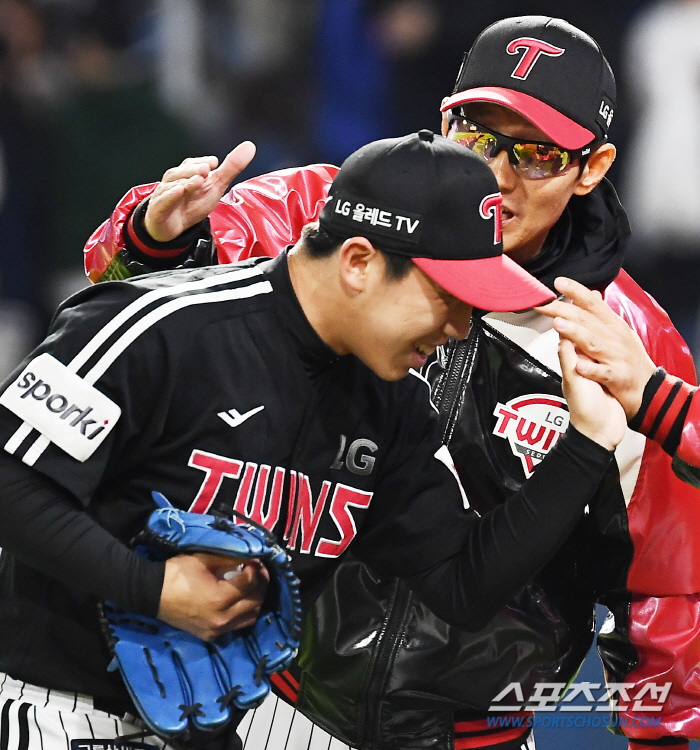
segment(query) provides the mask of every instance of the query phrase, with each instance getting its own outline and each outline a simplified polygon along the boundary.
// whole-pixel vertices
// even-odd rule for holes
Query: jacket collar
[[[540,253],[533,259],[523,264],[524,268],[552,290],[554,279],[562,274],[590,287],[602,290],[616,278],[621,268],[630,231],[629,221],[612,184],[605,178],[592,192],[585,196],[572,196],[565,211],[550,232]]]
[[[340,358],[319,336],[308,320],[296,296],[289,273],[287,250],[266,265],[264,273],[269,277],[275,291],[275,305],[281,327],[286,330],[306,370],[311,374],[316,374]]]

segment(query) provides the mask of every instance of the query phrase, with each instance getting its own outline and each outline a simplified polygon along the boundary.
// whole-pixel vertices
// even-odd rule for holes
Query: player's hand
[[[624,410],[619,402],[601,385],[580,375],[577,371],[577,363],[586,356],[576,351],[573,342],[563,338],[559,344],[559,356],[563,377],[563,392],[569,407],[571,424],[580,432],[608,450],[614,449],[621,441],[625,433],[627,422]]]
[[[180,165],[166,171],[161,181],[151,195],[144,219],[144,226],[149,235],[158,242],[167,242],[177,237],[183,232],[206,218],[217,205],[231,182],[250,162],[255,154],[255,145],[249,141],[244,141],[231,151],[219,166],[216,156],[187,158]]]
[[[562,277],[555,279],[555,288],[572,300],[573,305],[562,301],[556,301],[535,309],[553,319],[553,326],[561,336],[573,342],[581,353],[576,364],[576,372],[603,385],[623,406],[628,420],[635,416],[641,405],[644,388],[655,369],[655,365],[648,355],[640,338],[604,301],[599,292],[590,290],[573,280]]]
[[[207,641],[215,638],[225,632],[250,626],[255,623],[266,594],[269,577],[268,569],[259,561],[241,561],[215,554],[198,553],[190,555],[180,555],[167,560],[158,616],[162,620]]]

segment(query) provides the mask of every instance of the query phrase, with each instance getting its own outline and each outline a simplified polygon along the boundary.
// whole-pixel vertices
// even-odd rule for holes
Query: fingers
[[[571,424],[581,433],[608,450],[612,450],[622,440],[626,427],[626,417],[622,407],[601,385],[581,376],[577,369],[579,365],[586,362],[586,357],[577,352],[573,342],[563,338],[559,345],[559,356],[563,377],[563,392],[569,406]]]
[[[188,179],[197,175],[205,178],[218,166],[218,159],[214,156],[187,158],[180,165],[169,169],[165,172],[161,181],[163,183],[173,183]]]
[[[584,309],[593,310],[602,309],[602,296],[600,292],[596,290],[591,290],[574,280],[564,277],[557,277],[554,283],[555,289],[573,301],[574,304]]]
[[[217,575],[218,571],[231,569],[242,562],[224,556],[198,553],[193,555],[180,555],[167,559],[161,595],[158,617],[174,626],[187,631],[204,640],[211,640],[228,631],[251,624],[256,619],[265,596],[268,582],[258,563],[248,562],[240,573],[229,581]]]
[[[213,175],[222,185],[226,186],[241,172],[245,169],[252,160],[256,152],[256,146],[250,141],[244,141],[233,149],[225,158],[221,165],[214,171]]]
[[[566,377],[575,377],[576,367],[578,359],[574,345],[569,339],[561,339],[559,343],[559,357],[563,375]]]
[[[186,158],[181,164],[166,171],[161,181],[161,185],[186,184],[184,185],[202,183],[211,175],[218,181],[227,184],[249,165],[256,152],[256,146],[250,141],[244,141],[233,149],[219,166],[217,157],[213,156]]]
[[[217,616],[215,622],[211,622],[211,633],[208,639],[219,636],[225,632],[251,626],[256,621],[267,592],[269,573],[264,564],[257,560],[243,560],[226,556],[206,553],[194,554],[217,579]]]
[[[617,317],[603,300],[601,293],[596,290],[591,290],[574,280],[564,277],[557,277],[554,283],[555,289],[572,301],[574,305],[569,305],[561,300],[556,300],[543,306],[537,307],[538,312],[551,317],[562,314],[566,314],[567,310],[570,315],[574,314],[575,309],[588,311],[604,321],[610,320],[610,316]]]
[[[576,318],[579,317],[575,315],[570,317],[556,317],[553,321],[553,327],[560,335],[571,341],[580,349],[593,359],[598,359],[601,355],[605,333],[605,330],[598,330],[595,322],[589,321],[579,322]]]
[[[610,384],[611,380],[611,370],[608,365],[597,363],[593,361],[589,358],[579,354],[577,360],[575,367],[577,373],[604,386]]]
[[[627,325],[616,315],[603,300],[599,292],[589,290],[577,282],[567,279],[559,278],[554,282],[557,288],[572,294],[572,304],[558,299],[536,310],[553,319],[553,327],[561,335],[573,341],[575,345],[595,360],[601,353],[606,342],[609,349],[611,332]]]
[[[244,567],[243,571],[232,581],[238,589],[239,594],[227,613],[230,619],[226,630],[235,630],[251,626],[256,622],[266,595],[269,581],[269,574],[266,567],[257,561],[250,561]]]

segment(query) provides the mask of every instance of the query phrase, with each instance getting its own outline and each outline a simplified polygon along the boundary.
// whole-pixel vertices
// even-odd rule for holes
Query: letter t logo
[[[501,206],[503,198],[501,193],[499,192],[484,197],[481,202],[479,210],[480,216],[484,219],[494,218],[494,244],[500,243],[502,232],[502,225]]]
[[[511,77],[523,80],[527,78],[535,63],[541,54],[557,57],[563,54],[565,50],[543,41],[532,38],[520,38],[510,41],[506,49],[509,55],[516,55],[518,51],[525,50],[520,61],[511,75]]]

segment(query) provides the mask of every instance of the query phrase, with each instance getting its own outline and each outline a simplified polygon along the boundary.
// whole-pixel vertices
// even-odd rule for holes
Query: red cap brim
[[[470,260],[440,260],[425,258],[413,258],[414,263],[427,275],[440,286],[455,297],[474,307],[488,311],[500,312],[525,310],[555,300],[555,294],[511,259],[503,254],[494,257]]]
[[[443,112],[469,102],[488,102],[506,107],[520,114],[542,131],[556,144],[566,149],[580,149],[596,138],[594,134],[540,100],[522,92],[500,87],[478,87],[453,94],[440,106]]]

